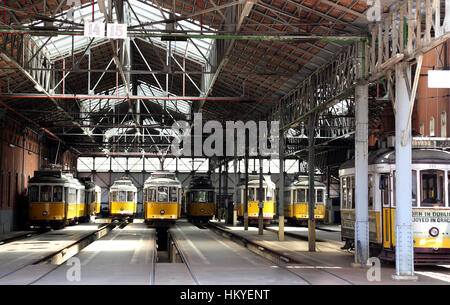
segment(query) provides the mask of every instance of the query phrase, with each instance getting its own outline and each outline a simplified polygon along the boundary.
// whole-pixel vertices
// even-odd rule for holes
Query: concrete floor
[[[391,278],[395,273],[395,264],[383,263],[380,271],[381,277],[381,281],[369,281],[367,275],[369,269],[358,267],[353,267],[354,257],[354,252],[339,249],[345,244],[340,240],[340,233],[337,229],[335,232],[316,230],[316,252],[309,252],[307,239],[308,233],[308,229],[304,227],[285,226],[285,231],[293,233],[301,237],[301,239],[285,236],[285,241],[278,241],[278,233],[265,230],[263,235],[258,235],[258,231],[256,227],[249,227],[248,231],[244,230],[243,226],[225,226],[223,222],[219,224],[224,226],[232,232],[251,240],[262,246],[270,248],[281,253],[285,256],[301,263],[299,264],[288,264],[286,267],[294,272],[311,284],[350,284],[363,285],[384,284],[388,285],[409,284],[417,284],[421,285],[426,284],[450,284],[450,265],[428,266],[416,266],[415,270],[418,277],[418,281],[398,281]],[[278,230],[278,226],[269,226],[274,229]]]
[[[339,248],[343,245],[338,227],[326,227],[327,231],[317,230],[316,252],[308,252],[307,228],[303,227],[286,226],[285,230],[301,237],[301,239],[287,236],[284,241],[278,241],[277,232],[264,231],[264,235],[259,235],[255,226],[246,231],[240,226],[224,226],[230,231],[256,243],[261,246],[272,249],[298,262],[278,265],[267,259],[250,251],[243,246],[207,229],[202,229],[182,220],[169,230],[183,254],[186,263],[182,262],[170,263],[165,251],[157,252],[156,231],[142,223],[132,223],[122,229],[116,228],[108,234],[90,244],[73,257],[60,265],[43,263],[37,264],[33,263],[91,233],[98,228],[98,224],[84,224],[33,236],[23,239],[0,245],[0,284],[36,284],[40,285],[53,284],[104,284],[121,285],[125,284],[186,285],[282,285],[331,284],[335,285],[400,284],[450,284],[450,266],[415,266],[418,282],[394,281],[391,276],[395,273],[395,264],[383,264],[380,269],[381,281],[369,281],[367,276],[368,270],[360,267],[352,267],[353,253]],[[270,226],[276,230],[278,226]]]

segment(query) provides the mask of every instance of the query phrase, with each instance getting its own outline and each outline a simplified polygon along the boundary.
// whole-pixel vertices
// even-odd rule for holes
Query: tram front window
[[[50,186],[41,186],[41,192],[40,196],[41,202],[50,202],[52,198],[52,187]]]
[[[203,203],[206,202],[206,192],[204,191],[199,191],[195,192],[195,194],[194,201],[197,202]]]
[[[38,202],[39,200],[39,187],[37,186],[31,186],[29,189],[29,201],[32,202]]]
[[[160,186],[159,188],[158,186],[158,202],[168,202],[168,187],[164,186]]]
[[[446,205],[443,199],[444,175],[444,171],[434,170],[426,170],[421,172],[421,180],[422,196],[421,205],[426,206],[441,207]]]
[[[122,202],[126,202],[127,200],[127,192],[125,191],[120,191],[118,192],[119,194],[119,198],[118,198],[119,200],[117,201]]]

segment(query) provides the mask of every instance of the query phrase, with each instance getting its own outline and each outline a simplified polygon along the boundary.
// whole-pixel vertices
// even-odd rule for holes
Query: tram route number
[[[450,222],[450,211],[413,211],[412,215],[413,217],[413,222],[420,223],[446,223]]]

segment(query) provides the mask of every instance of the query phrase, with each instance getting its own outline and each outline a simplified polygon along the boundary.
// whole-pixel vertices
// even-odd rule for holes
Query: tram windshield
[[[422,189],[421,196],[421,206],[429,206],[438,207],[445,206],[445,202],[443,198],[444,182],[444,172],[439,170],[426,170],[421,172],[421,191]]]
[[[52,196],[52,187],[47,185],[43,186],[41,186],[40,199],[41,202],[51,202]]]
[[[37,186],[31,186],[29,189],[29,201],[32,202],[38,202],[39,200],[39,187]]]
[[[212,203],[214,200],[214,192],[212,191],[194,191],[192,197],[193,195],[193,202],[200,203],[208,203],[206,202]]]

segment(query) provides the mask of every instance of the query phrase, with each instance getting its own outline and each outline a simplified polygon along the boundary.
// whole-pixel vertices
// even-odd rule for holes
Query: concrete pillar
[[[395,68],[395,105],[396,109],[395,124],[395,158],[396,162],[395,166],[396,170],[395,189],[396,206],[395,229],[395,238],[396,274],[393,278],[400,279],[415,279],[414,274],[413,234],[412,227],[412,196],[411,189],[412,173],[411,164],[412,160],[411,143],[411,124],[409,124],[406,141],[402,146],[402,135],[406,128],[407,124],[409,109],[409,99],[407,81],[410,85],[410,80],[405,78],[402,72],[403,64],[397,64]],[[406,75],[410,76],[410,66],[406,67]]]
[[[355,227],[355,263],[359,263],[365,265],[369,257],[369,233],[368,210],[368,85],[358,85],[355,89],[355,113],[356,123],[355,146]]]

